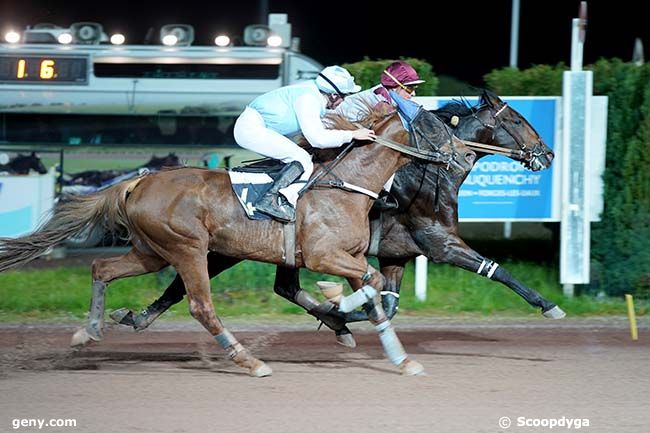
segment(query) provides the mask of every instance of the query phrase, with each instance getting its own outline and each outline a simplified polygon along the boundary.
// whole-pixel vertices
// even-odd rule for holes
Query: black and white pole
[[[587,4],[583,1],[580,6],[579,18],[573,19],[572,26],[571,70],[564,72],[563,82],[562,198],[561,221],[560,278],[564,294],[570,297],[574,295],[574,284],[588,284],[590,271],[590,206],[589,197],[590,189],[588,171],[590,134],[593,81],[593,72],[583,70],[583,48],[585,40],[587,17]]]

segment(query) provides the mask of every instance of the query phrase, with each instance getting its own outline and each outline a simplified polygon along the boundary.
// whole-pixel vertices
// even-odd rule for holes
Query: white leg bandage
[[[399,365],[408,357],[392,326],[391,322],[388,320],[377,325],[376,328],[379,334],[379,337],[387,357],[393,365]]]
[[[350,312],[354,310],[365,303],[370,300],[377,295],[377,291],[372,286],[366,285],[361,288],[355,292],[351,295],[342,298],[339,307],[339,311],[346,313]]]

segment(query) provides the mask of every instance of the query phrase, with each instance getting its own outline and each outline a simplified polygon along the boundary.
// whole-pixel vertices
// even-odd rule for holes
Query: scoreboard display
[[[82,56],[27,54],[29,55],[16,55],[0,54],[0,83],[9,84],[28,83],[39,84],[86,84],[88,80],[88,57]]]

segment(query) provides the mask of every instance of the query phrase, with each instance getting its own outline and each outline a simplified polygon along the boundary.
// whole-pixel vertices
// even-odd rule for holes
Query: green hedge
[[[383,70],[396,60],[383,59],[375,60],[370,60],[367,56],[364,60],[353,63],[343,64],[342,66],[346,68],[355,78],[355,82],[365,90],[378,84]],[[407,62],[417,71],[420,78],[427,81],[419,86],[417,92],[417,96],[435,96],[438,89],[439,82],[430,64],[422,60],[413,58],[399,58]]]
[[[646,297],[650,296],[650,65],[638,66],[615,59],[602,59],[589,67],[594,73],[594,93],[609,96],[606,165],[604,176],[604,197],[605,205],[601,222],[592,224],[592,268],[593,280],[610,295],[633,293]],[[567,69],[563,63],[555,66],[539,65],[523,71],[507,68],[492,71],[484,77],[489,88],[502,95],[560,95],[562,87],[562,72]]]

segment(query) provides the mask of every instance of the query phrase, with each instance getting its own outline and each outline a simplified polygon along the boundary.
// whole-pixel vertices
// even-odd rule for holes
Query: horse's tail
[[[100,224],[105,226],[108,230],[115,231],[121,227],[130,233],[130,225],[126,212],[126,197],[142,178],[122,182],[103,191],[87,195],[72,195],[60,200],[53,210],[50,218],[31,234],[14,239],[8,238],[0,238],[0,272],[7,270],[28,262],[40,256],[50,248],[87,229],[91,229]]]

